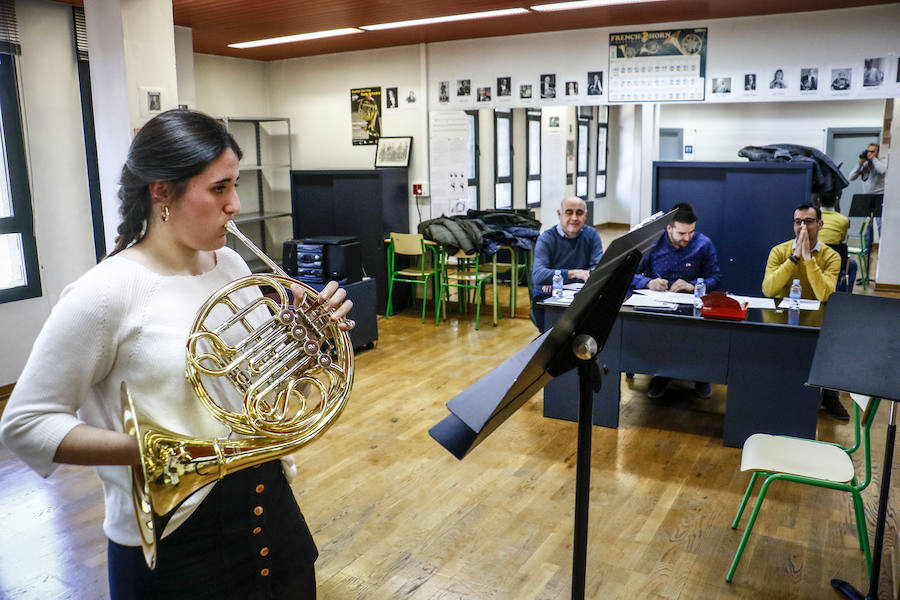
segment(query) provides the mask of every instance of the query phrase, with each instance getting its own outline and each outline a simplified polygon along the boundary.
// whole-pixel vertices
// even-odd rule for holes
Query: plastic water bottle
[[[694,285],[694,308],[702,308],[702,297],[706,295],[706,288],[704,278],[697,278],[697,279]]]
[[[560,270],[555,270],[552,281],[553,296],[557,298],[562,298],[563,294],[563,286],[564,280]]]
[[[790,297],[789,309],[799,309],[800,304],[801,292],[801,287],[799,279],[794,279],[790,289],[789,297]]]

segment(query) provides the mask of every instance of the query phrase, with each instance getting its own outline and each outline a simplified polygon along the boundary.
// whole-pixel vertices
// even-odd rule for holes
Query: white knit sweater
[[[228,431],[201,406],[185,378],[186,342],[196,313],[205,300],[224,285],[250,272],[238,253],[224,247],[216,252],[217,264],[212,270],[197,276],[163,276],[121,256],[107,258],[66,288],[42,329],[0,421],[0,439],[33,469],[46,478],[57,468],[53,458],[60,442],[73,427],[82,423],[122,432],[120,385],[124,380],[139,412],[149,415],[163,428],[204,439],[227,435]],[[137,546],[140,540],[133,509],[129,468],[122,466],[105,466],[96,468],[103,485],[106,511],[103,531],[118,544]],[[166,528],[166,535],[180,525],[213,487],[208,486],[184,502]]]

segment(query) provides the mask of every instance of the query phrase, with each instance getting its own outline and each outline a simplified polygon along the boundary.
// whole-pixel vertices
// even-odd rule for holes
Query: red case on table
[[[712,292],[702,297],[703,304],[701,310],[701,316],[705,318],[710,318],[741,321],[746,319],[747,315],[747,303],[742,304],[722,292]]]

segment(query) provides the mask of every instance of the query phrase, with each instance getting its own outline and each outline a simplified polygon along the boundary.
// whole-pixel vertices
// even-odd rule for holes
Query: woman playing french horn
[[[104,490],[110,596],[114,598],[315,598],[314,562],[319,553],[285,476],[295,470],[289,457],[231,473],[189,497],[159,528],[159,558],[154,571],[145,564],[131,496],[132,479],[128,468],[142,461],[135,436],[124,433],[119,384],[124,381],[143,412],[168,429],[202,439],[223,436],[223,425],[202,409],[185,377],[185,347],[195,314],[207,298],[228,283],[249,274],[249,268],[236,252],[225,246],[226,225],[241,209],[236,191],[241,150],[220,122],[198,112],[172,109],[157,116],[137,131],[119,181],[122,221],[114,249],[109,256],[65,289],[41,332],[0,422],[0,439],[40,475],[48,477],[59,463],[96,466]],[[354,324],[345,318],[353,305],[335,282],[329,283],[314,302],[327,311],[340,330],[349,330]]]

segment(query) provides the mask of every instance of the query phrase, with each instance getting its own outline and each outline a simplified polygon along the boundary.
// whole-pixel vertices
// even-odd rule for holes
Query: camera
[[[864,160],[868,158],[868,149],[866,149],[862,151],[859,156],[860,159]]]

